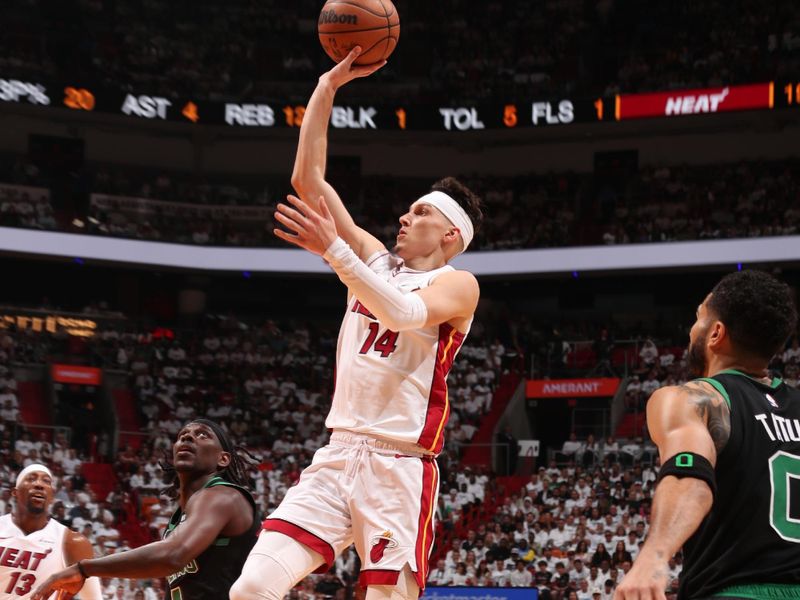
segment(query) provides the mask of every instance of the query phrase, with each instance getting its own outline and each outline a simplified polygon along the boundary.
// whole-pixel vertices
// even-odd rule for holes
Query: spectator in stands
[[[571,539],[571,535],[569,531],[565,529],[565,519],[560,517],[556,521],[556,527],[550,530],[549,535],[549,541],[552,542],[553,547],[564,550]]]
[[[605,581],[605,577],[601,576],[598,566],[592,565],[589,569],[589,576],[587,580],[591,589],[601,589],[604,581]]]
[[[16,381],[11,377],[0,379],[0,404],[5,406],[7,402],[10,402],[11,407],[15,408],[19,407],[18,399],[15,390]]]
[[[651,368],[655,365],[658,357],[658,349],[654,342],[651,338],[647,338],[644,343],[639,353],[640,358],[644,367]]]
[[[0,409],[0,416],[4,421],[9,422],[20,422],[20,412],[11,399],[7,399],[2,405],[2,409]]]
[[[457,586],[464,586],[468,585],[469,576],[466,570],[466,566],[464,562],[460,562],[456,564],[455,571],[452,576],[452,585]]]
[[[570,583],[569,576],[564,562],[558,561],[555,566],[555,573],[551,582],[551,590],[554,600],[561,600],[565,595]]]
[[[507,568],[503,559],[497,559],[494,563],[494,567],[491,572],[491,577],[495,587],[505,587],[510,585],[510,577],[511,573]]]
[[[533,581],[533,577],[530,571],[526,567],[525,561],[521,560],[517,560],[515,564],[515,570],[511,572],[508,578],[511,587],[530,587]]]
[[[612,555],[612,565],[619,568],[625,563],[632,563],[632,557],[630,552],[628,552],[625,546],[625,541],[619,540],[616,545],[614,553]]]
[[[615,588],[616,589],[617,581],[611,578],[604,581],[603,588],[600,597],[603,600],[613,600]]]
[[[428,583],[433,586],[445,586],[452,585],[453,578],[451,570],[446,567],[444,559],[438,559],[436,568],[432,570],[430,574],[429,573]]]
[[[609,565],[613,562],[611,554],[607,550],[605,544],[601,542],[597,544],[594,554],[592,556],[591,562],[592,566],[596,567],[600,567],[605,560]]]
[[[601,449],[599,443],[595,440],[595,436],[590,433],[587,437],[586,441],[581,448],[579,461],[586,467],[591,467],[600,459]]]
[[[784,351],[781,357],[782,361],[784,365],[788,365],[800,363],[800,341],[797,336],[792,339],[791,346]]]
[[[647,377],[643,383],[642,381],[641,391],[645,398],[649,398],[651,394],[661,387],[661,383],[657,380],[657,373],[655,369],[651,369],[648,373]]]
[[[573,566],[569,573],[571,581],[579,582],[588,579],[589,575],[589,569],[585,567],[583,560],[579,558],[575,558],[573,562]]]
[[[620,452],[621,450],[620,458],[623,463],[627,465],[632,465],[633,463],[641,458],[643,452],[642,439],[640,438],[636,438],[628,441],[621,447]]]
[[[572,432],[570,435],[568,440],[564,442],[562,447],[561,452],[565,457],[573,457],[581,450],[582,446],[581,442],[578,441],[576,432]]]

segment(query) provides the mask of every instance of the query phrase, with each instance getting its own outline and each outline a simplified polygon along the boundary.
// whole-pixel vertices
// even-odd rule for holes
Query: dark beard
[[[697,339],[695,343],[690,342],[688,347],[687,358],[688,363],[687,365],[690,375],[697,378],[705,377],[707,363],[704,351],[707,339],[707,331]]]
[[[27,510],[30,514],[34,514],[36,515],[41,514],[45,512],[45,508],[44,507],[40,507],[34,506],[30,503],[28,503]]]

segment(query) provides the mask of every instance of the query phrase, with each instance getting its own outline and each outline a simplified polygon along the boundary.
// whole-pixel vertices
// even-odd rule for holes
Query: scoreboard
[[[514,129],[564,126],[577,123],[613,122],[644,118],[666,118],[748,110],[767,110],[799,106],[800,83],[787,81],[649,93],[616,95],[611,97],[530,99],[522,102],[505,102],[477,105],[375,104],[342,104],[334,106],[330,124],[334,129],[375,130],[411,130],[470,131],[489,129]],[[247,128],[296,128],[301,125],[305,111],[305,105],[278,101],[212,102],[191,98],[165,97],[144,93],[111,91],[75,85],[36,82],[0,78],[0,102],[64,108],[77,111],[124,115],[132,118]]]

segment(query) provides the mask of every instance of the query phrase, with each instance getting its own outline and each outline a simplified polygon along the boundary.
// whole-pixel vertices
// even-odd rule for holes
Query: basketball
[[[399,15],[391,0],[328,0],[321,11],[318,23],[318,32],[320,41],[325,51],[331,59],[338,63],[345,58],[354,46],[361,46],[362,51],[355,61],[355,64],[364,65],[376,63],[389,57],[396,47],[400,32]]]

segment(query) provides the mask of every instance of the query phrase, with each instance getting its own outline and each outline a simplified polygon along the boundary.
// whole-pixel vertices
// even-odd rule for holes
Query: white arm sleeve
[[[380,323],[393,331],[404,331],[423,327],[427,321],[428,311],[425,302],[418,294],[412,293],[405,294],[394,287],[374,272],[361,260],[344,240],[337,238],[328,248],[323,257],[335,271],[339,278],[367,309],[376,316]]]
[[[89,577],[85,581],[83,586],[76,596],[80,600],[103,600],[103,596],[101,590],[100,579],[97,577]]]

